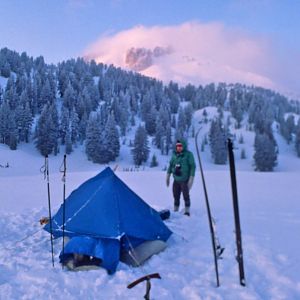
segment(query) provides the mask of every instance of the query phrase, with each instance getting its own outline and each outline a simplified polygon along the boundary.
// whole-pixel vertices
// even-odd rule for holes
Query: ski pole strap
[[[66,154],[64,154],[64,158],[62,163],[59,169],[60,172],[63,173],[62,181],[65,182],[66,180]]]
[[[49,157],[45,156],[45,160],[44,165],[43,164],[40,168],[40,172],[44,174],[44,180],[45,180],[47,176],[48,162],[48,158]]]

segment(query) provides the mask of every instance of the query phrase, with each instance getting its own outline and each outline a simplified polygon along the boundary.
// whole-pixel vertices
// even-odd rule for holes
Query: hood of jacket
[[[177,140],[175,144],[175,146],[174,153],[178,153],[176,151],[176,143],[180,142],[183,146],[183,151],[181,152],[187,151],[187,144],[185,140]]]

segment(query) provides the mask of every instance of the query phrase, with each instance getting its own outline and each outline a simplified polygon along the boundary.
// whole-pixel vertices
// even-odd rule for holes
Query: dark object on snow
[[[162,210],[158,212],[162,220],[164,220],[169,219],[170,215],[170,210],[166,209],[165,209],[163,210]]]
[[[240,283],[242,286],[246,286],[244,270],[243,258],[242,241],[241,230],[240,221],[239,210],[238,201],[237,186],[236,179],[235,164],[234,159],[233,146],[232,142],[229,138],[228,141],[228,153],[229,157],[230,173],[231,178],[232,194],[234,212],[235,228],[236,238],[237,254],[236,259],[238,263],[239,267],[239,271]]]
[[[146,286],[146,294],[144,295],[144,299],[149,300],[150,300],[150,296],[151,282],[150,280],[155,278],[157,279],[161,279],[161,277],[159,273],[154,273],[142,277],[133,282],[126,287],[129,289],[130,289],[137,285],[138,284],[146,280],[147,281]]]
[[[64,263],[69,254],[78,254],[96,257],[101,260],[100,266],[106,269],[110,274],[115,272],[120,259],[120,254],[125,251],[134,253],[136,247],[148,241],[161,241],[166,242],[172,233],[162,220],[158,212],[152,208],[136,194],[119,178],[114,173],[110,168],[106,168],[100,173],[82,184],[82,185],[72,192],[65,202],[65,236],[70,238],[63,251],[60,256],[61,263]],[[52,231],[55,238],[62,237],[63,231],[63,204],[49,223],[43,228],[50,232],[50,224],[52,224]],[[150,254],[149,257],[157,252]]]
[[[208,197],[205,181],[204,174],[202,166],[200,154],[198,146],[198,141],[197,141],[200,130],[199,128],[195,136],[195,140],[197,155],[199,163],[202,181],[203,189],[204,189],[205,201],[207,210],[209,225],[211,237],[213,252],[215,268],[217,286],[218,288],[220,284],[219,280],[218,263],[218,259],[220,259],[222,254],[224,250],[220,245],[217,238],[214,226],[214,223],[211,212]]]

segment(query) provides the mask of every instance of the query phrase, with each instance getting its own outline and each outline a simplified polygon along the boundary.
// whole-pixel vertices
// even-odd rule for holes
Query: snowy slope
[[[268,173],[261,173],[245,170],[239,160],[238,182],[247,286],[245,289],[238,284],[238,271],[235,259],[235,245],[231,193],[228,166],[216,167],[210,162],[208,149],[203,155],[203,162],[212,211],[217,223],[218,235],[221,243],[226,249],[220,264],[220,275],[221,287],[216,288],[210,237],[200,177],[198,168],[194,186],[191,193],[192,203],[192,214],[190,219],[181,213],[172,213],[171,219],[165,222],[174,233],[168,242],[169,247],[162,253],[152,258],[141,268],[133,269],[121,263],[112,277],[103,270],[73,273],[62,270],[58,263],[58,256],[61,249],[61,240],[55,241],[55,269],[51,265],[51,259],[49,235],[43,231],[38,223],[39,217],[47,215],[47,193],[46,182],[40,170],[43,160],[30,145],[22,145],[18,151],[11,151],[1,144],[1,165],[9,161],[10,168],[0,168],[0,189],[1,193],[0,220],[0,299],[142,299],[146,287],[142,284],[129,291],[126,287],[132,281],[148,273],[159,272],[162,280],[152,280],[151,299],[291,299],[300,299],[300,277],[298,273],[300,266],[297,233],[300,229],[300,207],[299,172],[292,168],[294,161],[291,155],[287,154],[286,165],[280,172]],[[156,209],[172,208],[171,190],[165,187],[165,172],[161,171],[162,166],[144,171],[124,172],[121,164],[115,173],[146,201]],[[78,148],[67,160],[67,194],[84,181],[104,168],[87,161],[82,149]],[[56,157],[50,156],[50,182],[53,213],[62,201],[62,174],[58,171],[62,161],[62,154]],[[124,160],[130,165],[130,159],[124,151]],[[194,147],[190,141],[190,148]]]

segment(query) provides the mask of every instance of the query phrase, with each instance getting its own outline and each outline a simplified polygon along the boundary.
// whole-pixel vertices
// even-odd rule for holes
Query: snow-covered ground
[[[299,247],[300,217],[299,159],[291,155],[288,147],[282,152],[279,165],[275,173],[260,173],[252,171],[251,159],[239,160],[239,150],[236,149],[238,189],[242,229],[245,270],[247,286],[243,287],[239,285],[237,264],[234,257],[236,251],[230,181],[228,166],[216,167],[210,161],[208,151],[203,154],[203,162],[212,212],[217,224],[218,238],[225,249],[223,259],[219,261],[221,286],[216,289],[214,268],[208,224],[200,175],[198,168],[191,196],[192,202],[191,217],[184,216],[182,212],[172,213],[170,219],[165,222],[174,233],[168,241],[168,248],[162,253],[153,257],[140,268],[132,268],[120,263],[115,275],[108,275],[105,270],[70,272],[62,269],[58,262],[58,257],[62,244],[61,240],[55,240],[55,268],[51,264],[50,241],[49,234],[41,229],[38,220],[47,214],[47,186],[40,168],[43,164],[43,159],[31,145],[23,145],[16,151],[10,151],[5,145],[0,145],[0,164],[4,165],[9,161],[9,168],[0,168],[0,299],[142,299],[145,292],[145,282],[130,290],[126,286],[135,279],[150,273],[159,272],[162,280],[152,280],[151,299],[224,299],[228,300],[277,299],[300,299],[300,271]],[[124,147],[116,174],[133,190],[152,206],[158,210],[173,207],[171,189],[165,186],[165,172],[161,170],[167,162],[168,157],[158,157],[161,165],[154,169],[147,168],[143,171],[125,172],[124,168],[130,165],[128,158],[128,150]],[[105,167],[88,162],[82,149],[78,148],[67,160],[67,194],[100,171]],[[55,212],[62,201],[63,191],[62,174],[58,171],[62,161],[62,154],[56,157],[50,156],[50,182],[52,205],[52,211]],[[194,145],[190,144],[190,148],[194,151]],[[252,151],[249,146],[246,151]]]

